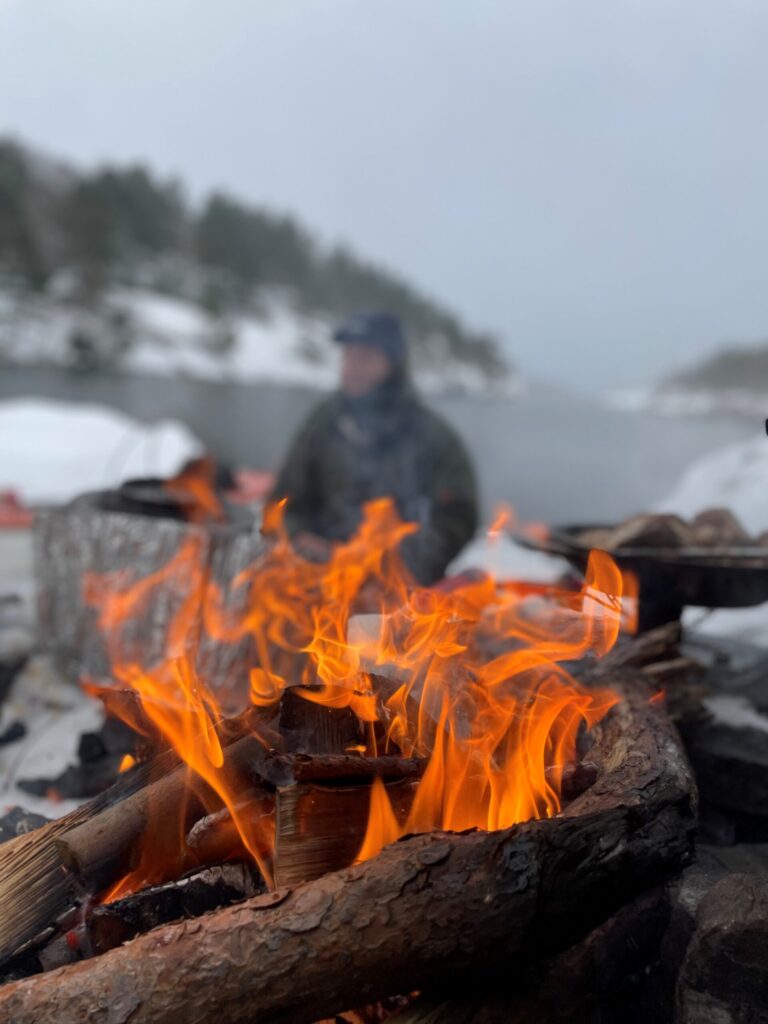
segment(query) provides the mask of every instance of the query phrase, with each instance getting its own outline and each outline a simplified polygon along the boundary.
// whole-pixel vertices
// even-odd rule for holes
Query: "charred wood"
[[[87,900],[67,913],[57,922],[55,931],[40,948],[28,951],[6,966],[0,979],[1,983],[51,970],[99,955],[163,924],[199,916],[212,910],[228,906],[265,891],[265,885],[255,868],[245,863],[231,863],[207,868],[167,884],[150,887],[112,903],[94,906]]]

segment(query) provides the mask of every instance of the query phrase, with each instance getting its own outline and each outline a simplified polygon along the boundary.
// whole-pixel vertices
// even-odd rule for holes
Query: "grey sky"
[[[326,238],[348,240],[362,253],[401,271],[479,326],[500,331],[524,371],[585,387],[643,380],[699,356],[724,340],[768,338],[768,291],[765,268],[768,245],[768,3],[761,0],[241,0],[0,0],[0,131],[13,131],[37,146],[80,161],[145,159],[160,171],[181,175],[196,195],[215,185],[298,214]]]

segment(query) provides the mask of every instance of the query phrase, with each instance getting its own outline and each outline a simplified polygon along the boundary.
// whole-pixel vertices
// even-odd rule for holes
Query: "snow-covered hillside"
[[[0,359],[13,363],[73,366],[103,366],[123,372],[165,376],[184,376],[218,381],[271,382],[324,389],[333,387],[337,379],[338,349],[331,340],[332,320],[300,313],[291,303],[289,297],[278,292],[263,301],[261,314],[213,317],[193,303],[141,288],[111,287],[104,296],[98,312],[88,311],[52,294],[44,298],[14,298],[0,291]],[[521,384],[514,374],[493,385],[477,365],[445,358],[436,360],[434,368],[414,372],[419,385],[428,392],[451,391],[516,394]]]

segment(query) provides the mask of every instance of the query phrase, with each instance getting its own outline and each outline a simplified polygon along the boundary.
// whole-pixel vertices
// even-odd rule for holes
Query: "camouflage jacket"
[[[317,406],[295,438],[274,489],[274,498],[288,497],[286,522],[292,535],[305,531],[336,541],[348,539],[361,521],[361,506],[372,498],[393,497],[402,519],[419,524],[419,533],[405,539],[400,550],[413,575],[424,585],[441,578],[449,562],[472,537],[477,527],[476,483],[471,462],[460,439],[442,419],[425,407],[407,385],[375,399],[351,400],[338,393]]]

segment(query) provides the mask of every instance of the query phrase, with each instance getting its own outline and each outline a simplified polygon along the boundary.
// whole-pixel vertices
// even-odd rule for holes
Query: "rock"
[[[5,746],[19,741],[27,735],[27,726],[22,722],[17,720],[12,723],[0,733],[0,746]]]
[[[613,529],[608,539],[608,549],[631,548],[681,548],[695,545],[695,536],[692,527],[676,515],[661,515],[643,514],[632,517]]]
[[[49,820],[41,815],[30,812],[19,806],[14,806],[0,817],[0,844],[27,833],[47,823]]]
[[[750,721],[750,707],[744,698],[720,696],[707,698],[705,704],[708,714],[700,718],[691,718],[679,722],[679,728],[687,752],[694,769],[702,799],[719,807],[738,814],[768,817],[768,732]],[[757,723],[764,717],[753,712],[752,716]],[[724,717],[732,712],[734,718],[730,721]]]
[[[701,901],[696,914],[695,929],[687,950],[678,981],[676,995],[676,1024],[765,1024],[768,1020],[768,893],[765,876],[736,873],[716,883]]]
[[[725,547],[751,544],[752,540],[737,518],[728,508],[714,508],[701,511],[692,521],[692,527],[697,545],[706,547],[710,546]]]

